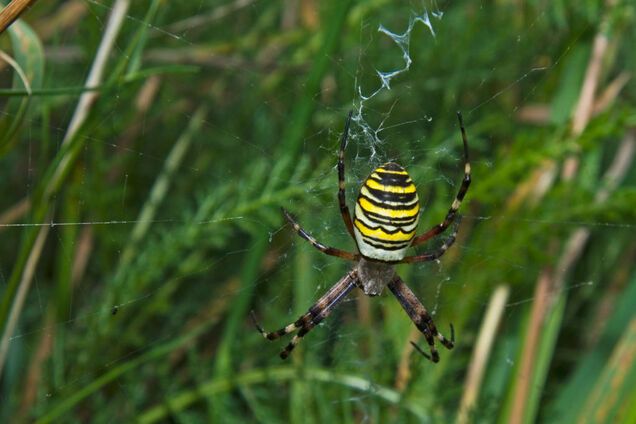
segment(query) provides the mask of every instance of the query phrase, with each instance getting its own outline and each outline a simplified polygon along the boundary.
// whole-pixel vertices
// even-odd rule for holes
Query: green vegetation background
[[[0,38],[1,49],[16,62],[3,61],[0,143],[0,327],[5,354],[0,359],[0,422],[117,422],[636,422],[636,173],[631,165],[635,130],[636,9],[632,1],[422,2],[289,0],[285,1],[74,1],[38,2]],[[392,158],[407,166],[425,203],[422,230],[440,221],[451,203],[462,176],[461,144],[454,111],[462,109],[470,143],[474,182],[464,203],[458,241],[440,263],[398,267],[400,273],[427,306],[444,332],[453,322],[458,339],[454,351],[441,350],[441,363],[432,364],[411,350],[410,339],[426,345],[395,300],[387,295],[369,300],[355,293],[301,343],[285,363],[276,354],[289,341],[264,342],[247,317],[253,308],[266,329],[277,329],[303,313],[351,265],[316,252],[284,226],[279,207],[290,208],[308,230],[326,243],[352,250],[336,206],[336,152],[346,113],[359,105],[358,85],[367,94],[379,86],[375,71],[402,68],[402,52],[378,27],[401,34],[413,13],[428,7],[436,37],[424,25],[416,24],[410,38],[411,69],[363,106],[363,116],[374,129],[383,124],[379,145],[355,122],[347,155],[349,204],[370,168]],[[100,53],[106,60],[96,84],[85,83]],[[120,27],[114,17],[123,10]]]

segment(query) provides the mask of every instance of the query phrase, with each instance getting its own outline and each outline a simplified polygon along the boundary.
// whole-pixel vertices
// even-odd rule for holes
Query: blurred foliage
[[[1,37],[0,45],[13,62],[2,60],[0,167],[3,195],[0,201],[0,327],[8,352],[0,368],[0,421],[153,422],[511,422],[636,422],[636,171],[629,161],[626,174],[614,180],[605,177],[620,157],[636,126],[636,91],[633,81],[636,8],[630,1],[422,2],[285,0],[281,1],[70,1],[38,2]],[[401,275],[434,314],[439,329],[455,326],[458,344],[434,365],[411,350],[415,327],[389,294],[371,300],[353,294],[282,363],[276,353],[289,341],[264,342],[247,318],[251,308],[271,331],[293,321],[347,271],[348,264],[314,251],[283,223],[279,207],[289,207],[309,231],[326,244],[355,250],[342,224],[336,200],[338,141],[349,109],[363,112],[352,126],[347,156],[347,197],[352,205],[359,183],[373,167],[391,158],[407,166],[425,207],[420,230],[440,222],[453,199],[462,177],[461,142],[454,111],[463,110],[473,168],[473,183],[464,203],[458,241],[440,263],[397,267]],[[472,407],[464,410],[468,370],[480,366],[473,349],[484,338],[485,316],[491,294],[501,285],[510,288],[500,323],[490,330],[495,336]],[[360,101],[381,86],[377,74],[405,67],[401,49],[379,26],[402,35],[413,16],[428,13],[434,34],[419,22],[404,42],[413,64],[373,98]],[[98,86],[86,87],[86,79],[111,26],[110,15],[127,6]],[[581,96],[593,65],[599,65],[590,118],[579,132],[575,128]],[[572,262],[567,263],[569,240],[581,230],[588,235]],[[87,117],[75,131],[68,128],[79,105]],[[538,288],[547,274],[557,280],[546,298]],[[592,53],[600,37],[605,43],[599,58]],[[89,103],[79,102],[88,92],[97,94]],[[368,129],[380,129],[375,140]]]

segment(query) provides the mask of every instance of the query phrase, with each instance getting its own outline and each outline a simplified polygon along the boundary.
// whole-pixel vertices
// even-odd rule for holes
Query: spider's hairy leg
[[[439,361],[439,354],[435,346],[435,338],[437,338],[443,346],[450,350],[454,347],[454,330],[451,324],[451,335],[450,339],[445,338],[437,329],[432,318],[426,309],[406,284],[396,275],[394,279],[388,284],[389,289],[393,293],[416,326],[425,337],[430,349],[430,355],[425,352],[420,348],[415,343],[411,342],[423,356],[435,363]]]
[[[422,262],[433,261],[438,259],[445,254],[448,249],[454,244],[457,235],[460,218],[458,217],[454,227],[453,231],[450,235],[438,249],[432,252],[428,252],[413,256],[408,256],[399,261],[398,263],[413,263]]]
[[[320,251],[328,255],[339,257],[343,259],[353,261],[359,259],[359,255],[341,250],[339,249],[327,246],[319,242],[298,224],[291,214],[285,209],[281,208],[283,214],[294,230],[298,235],[310,243],[314,247]]]
[[[471,168],[468,151],[468,143],[461,112],[457,112],[457,115],[461,132],[464,151],[464,177],[458,192],[443,222],[434,226],[426,232],[421,235],[414,238],[411,246],[417,246],[438,235],[445,231],[455,220],[459,209],[471,182]]]
[[[341,299],[342,300],[356,285],[357,275],[356,271],[351,271],[339,281],[312,306],[309,308],[308,312],[300,317],[294,322],[274,332],[266,332],[258,323],[252,310],[251,317],[257,330],[268,340],[275,340],[283,336],[299,329],[300,330],[292,339],[280,354],[281,359],[286,359],[295,347],[306,334],[328,316]]]
[[[255,314],[253,310],[250,313],[250,317],[254,325],[264,338],[272,341],[277,339],[298,329],[299,328],[296,323],[292,323],[278,330],[273,332],[269,332],[265,331],[261,325],[259,324]]]
[[[351,215],[348,206],[346,205],[345,192],[345,152],[350,124],[352,116],[352,112],[350,110],[346,121],[341,140],[339,152],[338,169],[338,197],[340,210],[345,226],[352,237],[355,237]]]

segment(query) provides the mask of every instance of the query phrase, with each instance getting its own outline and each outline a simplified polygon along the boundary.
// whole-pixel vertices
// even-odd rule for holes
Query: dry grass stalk
[[[19,18],[22,13],[35,3],[36,0],[13,0],[6,6],[0,11],[0,34],[2,34],[13,22]]]
[[[457,424],[466,424],[470,422],[470,413],[476,402],[483,380],[484,375],[497,330],[499,326],[503,312],[505,309],[510,290],[507,285],[501,285],[496,288],[491,297],[485,317],[482,323],[470,363],[464,386],[464,391],[460,405],[460,409],[457,420]]]
[[[31,200],[28,198],[23,198],[17,203],[12,206],[0,215],[0,232],[7,228],[11,224],[15,223],[19,219],[23,217],[27,214],[30,209],[31,205]]]
[[[14,299],[11,308],[2,338],[0,342],[0,376],[1,378],[4,366],[9,350],[10,342],[22,311],[35,271],[38,262],[49,230],[51,226],[43,226],[40,231],[31,250],[28,258]]]

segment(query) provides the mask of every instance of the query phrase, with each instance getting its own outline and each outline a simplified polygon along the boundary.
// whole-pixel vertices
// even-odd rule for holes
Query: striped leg
[[[292,226],[295,232],[301,237],[306,240],[314,247],[324,253],[328,255],[339,257],[348,260],[357,260],[359,257],[359,255],[341,250],[336,248],[326,246],[319,242],[299,225],[291,215],[286,209],[282,208],[282,212],[287,220]]]
[[[459,209],[471,182],[471,168],[468,153],[468,143],[461,113],[459,111],[457,114],[461,131],[464,149],[465,173],[463,180],[458,193],[442,223],[436,225],[423,234],[414,238],[411,246],[417,246],[438,235],[445,231],[453,222],[456,218]]]
[[[339,188],[338,195],[339,205],[341,214],[346,227],[351,236],[354,237],[353,223],[349,209],[346,204],[345,193],[345,152],[350,123],[351,122],[352,112],[349,112],[345,125],[341,140],[339,152],[338,171],[338,184]]]
[[[311,307],[309,308],[308,312],[300,317],[294,322],[276,331],[267,333],[258,323],[252,310],[251,317],[258,331],[268,340],[275,340],[285,335],[295,331],[300,330],[292,339],[280,354],[281,359],[286,359],[302,338],[325,318],[330,314],[333,309],[356,285],[357,275],[355,271],[351,271],[337,283]]]
[[[425,352],[413,342],[411,342],[416,349],[425,357],[435,363],[439,361],[439,355],[435,345],[435,337],[439,340],[443,346],[450,350],[454,347],[454,330],[451,324],[451,335],[450,339],[446,339],[437,329],[432,318],[426,309],[406,284],[397,276],[387,285],[416,326],[425,337],[430,349],[430,355]]]
[[[413,263],[433,261],[438,259],[445,254],[448,249],[453,245],[456,239],[460,218],[457,218],[453,231],[451,234],[438,249],[432,252],[428,252],[421,254],[413,256],[408,256],[397,262],[398,263]]]

